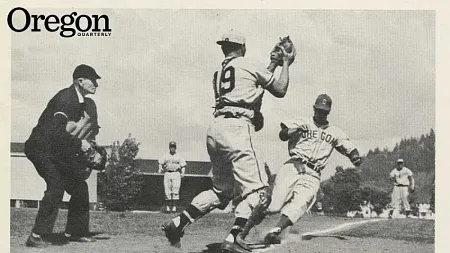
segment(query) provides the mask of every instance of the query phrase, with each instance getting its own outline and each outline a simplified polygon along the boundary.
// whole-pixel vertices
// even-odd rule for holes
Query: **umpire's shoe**
[[[168,239],[171,245],[172,246],[178,248],[182,247],[181,246],[180,238],[184,235],[184,233],[180,228],[176,227],[173,221],[172,220],[162,225],[161,228],[165,233],[166,238]]]
[[[25,244],[28,247],[32,247],[43,248],[48,246],[52,244],[49,241],[45,240],[40,236],[38,235],[36,236],[31,233],[28,238]]]
[[[221,248],[221,252],[224,253],[247,253],[252,252],[247,250],[241,246],[239,244],[230,242],[226,240],[222,243]]]
[[[274,229],[266,235],[264,239],[264,243],[269,244],[280,244],[281,242],[281,229]]]

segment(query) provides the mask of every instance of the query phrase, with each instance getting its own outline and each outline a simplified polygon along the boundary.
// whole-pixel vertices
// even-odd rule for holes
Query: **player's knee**
[[[213,209],[218,208],[222,210],[226,208],[230,200],[231,199],[223,195],[216,193],[216,191],[210,190],[206,190],[208,191],[204,191],[199,194],[192,200],[191,204],[201,211],[203,212],[207,212]]]

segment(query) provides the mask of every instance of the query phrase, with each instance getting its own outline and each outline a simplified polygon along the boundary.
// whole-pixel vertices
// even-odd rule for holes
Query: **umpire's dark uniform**
[[[98,133],[97,112],[94,100],[81,96],[74,84],[60,91],[51,99],[25,144],[25,153],[27,157],[34,165],[40,176],[45,180],[47,187],[38,212],[32,232],[39,235],[51,234],[57,217],[59,206],[65,190],[71,196],[68,208],[68,216],[66,228],[66,233],[76,236],[87,236],[89,232],[89,198],[88,187],[86,181],[86,164],[78,155],[81,149],[81,139],[67,132],[66,126],[69,121],[78,122],[86,117],[90,118],[88,127],[92,133],[89,138],[93,138]],[[80,65],[75,70],[73,75],[74,79],[81,77],[98,79],[100,78],[92,67],[85,65]]]

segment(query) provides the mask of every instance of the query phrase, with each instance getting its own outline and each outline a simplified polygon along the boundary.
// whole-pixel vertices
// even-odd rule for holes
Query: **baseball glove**
[[[103,171],[105,168],[106,163],[107,159],[107,153],[104,147],[98,146],[96,142],[93,140],[87,140],[91,145],[91,147],[85,152],[81,152],[82,157],[83,156],[87,163],[87,167],[93,170]]]
[[[283,64],[283,58],[287,56],[283,54],[283,50],[280,48],[283,48],[286,53],[291,54],[292,52],[292,54],[289,58],[289,65],[290,65],[294,62],[296,53],[294,45],[289,36],[285,36],[287,37],[280,38],[280,42],[277,43],[270,53],[270,60],[280,66],[284,65]]]

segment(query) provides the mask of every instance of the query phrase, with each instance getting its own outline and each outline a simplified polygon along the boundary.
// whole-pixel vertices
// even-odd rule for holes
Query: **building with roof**
[[[24,143],[18,143],[12,142],[10,145],[10,159],[11,169],[10,173],[11,185],[10,198],[11,206],[21,207],[38,207],[40,202],[43,198],[46,187],[45,181],[39,176],[33,164],[29,161],[24,153]],[[89,196],[90,202],[94,207],[97,202],[97,172],[93,172],[87,181],[89,189]],[[64,192],[63,202],[67,203],[71,196]]]
[[[46,189],[46,185],[44,181],[38,174],[34,166],[26,157],[24,153],[24,143],[20,143],[12,142],[10,147],[11,167],[11,182],[10,205],[13,207],[38,207]],[[144,176],[144,185],[136,200],[134,209],[139,210],[159,210],[164,203],[164,193],[163,174],[158,173],[158,160],[154,159],[137,159],[136,161],[139,172]],[[187,161],[186,171],[185,176],[182,180],[180,192],[180,206],[186,206],[198,193],[211,187],[211,166],[210,162],[198,161]],[[94,170],[87,181],[89,189],[89,197],[92,209],[97,209],[100,198],[97,193],[98,181],[98,172]],[[70,195],[65,193],[63,199],[63,207],[70,200]],[[110,153],[111,147],[106,147]]]

